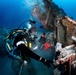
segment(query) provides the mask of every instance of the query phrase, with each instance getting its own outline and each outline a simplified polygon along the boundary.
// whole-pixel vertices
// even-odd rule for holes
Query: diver
[[[39,40],[40,43],[43,44],[46,42],[46,35],[45,37],[46,33],[44,32],[41,36]]]
[[[16,50],[20,50],[22,58],[22,60],[25,60],[24,56],[26,55],[26,56],[34,59],[40,61],[49,68],[50,66],[51,68],[50,63],[53,63],[53,61],[49,60],[46,59],[40,56],[39,56],[33,52],[27,47],[26,46],[24,41],[25,37],[25,35],[23,34],[17,34],[17,35],[14,40],[14,44],[13,44],[16,48]]]
[[[41,36],[39,40],[39,41],[41,45],[40,49],[42,49],[44,44],[46,43],[46,38],[45,34],[47,33],[44,32]]]

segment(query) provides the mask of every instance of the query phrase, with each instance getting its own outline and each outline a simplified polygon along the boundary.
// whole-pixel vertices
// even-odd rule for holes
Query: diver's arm
[[[25,45],[24,40],[23,42],[24,36],[22,35],[17,35],[14,41],[14,46],[16,46],[18,50],[20,50],[22,54],[27,56],[36,60],[38,60],[45,64],[46,65],[48,66],[46,67],[50,67],[50,63],[54,62],[52,61],[46,60],[45,58],[41,57],[33,52],[27,47]]]
[[[45,58],[39,56],[33,52],[27,47],[23,44],[19,44],[21,45],[18,45],[18,49],[22,51],[20,52],[22,52],[27,56],[36,60],[40,61],[46,65],[48,66],[46,67],[50,67],[50,63],[53,63],[53,61],[46,60]]]

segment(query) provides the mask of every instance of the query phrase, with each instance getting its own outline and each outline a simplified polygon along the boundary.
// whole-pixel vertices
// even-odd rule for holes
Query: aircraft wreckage
[[[38,18],[42,24],[43,25],[42,28],[49,29],[47,30],[53,31],[57,33],[55,36],[56,38],[57,36],[57,40],[63,44],[66,42],[66,45],[70,45],[72,42],[72,41],[71,37],[74,36],[76,37],[76,22],[67,16],[65,12],[64,12],[62,8],[60,8],[51,1],[53,0],[43,0],[43,1],[45,5],[45,11],[41,10],[40,6],[38,5],[40,4],[36,4],[33,9],[32,11],[32,15]]]
[[[41,10],[41,6],[40,8],[39,4],[36,4],[33,9],[32,11],[32,15],[37,18],[39,19],[43,26],[40,27],[51,31],[55,34],[54,35],[55,43],[59,42],[60,43],[65,47],[61,49],[60,55],[57,60],[58,62],[58,64],[64,64],[65,62],[69,62],[69,75],[71,74],[71,66],[72,64],[75,69],[76,67],[76,59],[75,61],[76,57],[75,59],[76,54],[75,56],[76,49],[76,45],[75,47],[76,41],[76,21],[75,21],[68,16],[67,15],[63,10],[63,9],[58,7],[57,5],[52,2],[52,0],[43,0],[45,6],[43,7],[45,10],[46,11]],[[75,42],[75,44],[72,43]]]

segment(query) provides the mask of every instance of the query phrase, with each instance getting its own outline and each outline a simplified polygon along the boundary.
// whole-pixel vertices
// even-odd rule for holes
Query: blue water
[[[37,28],[40,28],[38,27],[42,24],[39,22],[40,21],[31,16],[31,10],[36,3],[41,3],[39,4],[43,5],[42,0],[0,0],[0,29],[1,27],[10,28],[16,28],[23,22],[32,18],[33,20],[34,18],[37,22]],[[4,49],[2,48],[0,53],[1,57],[0,55],[0,75],[15,75],[15,72],[12,70],[11,65],[12,61],[11,60],[13,59],[9,58],[8,59],[7,52],[5,52],[5,47]],[[63,8],[66,14],[70,17],[71,17],[76,20],[76,12],[75,5],[76,7],[75,3],[76,5],[76,0],[53,0],[59,7]],[[43,65],[42,67],[41,65],[43,64],[34,60],[33,62],[37,63],[35,65],[33,64],[35,69],[36,69],[38,73],[35,75],[42,75],[43,71],[45,71],[45,74],[48,75],[48,74],[51,75],[53,74],[49,71],[52,69],[49,69]],[[4,41],[3,41],[4,39],[0,37],[0,49],[4,45]],[[49,56],[47,56],[49,52],[46,53],[45,51],[46,58],[47,57]],[[38,66],[37,64],[38,64],[40,65],[40,71]],[[41,56],[42,54],[43,50],[42,52],[41,50]],[[0,31],[1,33],[1,28]],[[26,74],[29,75],[31,74]],[[34,75],[33,73],[32,75]],[[40,54],[40,51],[39,52]],[[4,55],[5,54],[7,55]]]
[[[13,27],[17,27],[23,22],[26,20],[30,19],[31,17],[31,13],[30,12],[32,8],[38,1],[39,3],[44,4],[42,3],[41,2],[43,1],[41,0],[33,0],[35,1],[29,0],[0,0],[0,26],[4,26],[9,28]],[[59,7],[63,8],[65,12],[66,12],[68,16],[73,17],[71,18],[76,19],[76,12],[75,5],[76,7],[75,3],[76,5],[76,0],[53,0]]]
[[[53,0],[59,7],[63,8],[63,9],[67,15],[75,20],[76,20],[76,7],[75,9],[76,5],[76,0]]]
[[[31,18],[32,18],[31,14],[31,10],[33,6],[37,3],[37,1],[37,0],[34,1],[30,0],[0,0],[0,26],[3,26],[11,28],[11,27],[15,27],[16,28],[17,27],[23,22],[30,19]],[[40,1],[38,1],[38,2],[42,2]]]

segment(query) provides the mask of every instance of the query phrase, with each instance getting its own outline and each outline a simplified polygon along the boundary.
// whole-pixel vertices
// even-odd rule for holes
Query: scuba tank
[[[20,34],[26,30],[17,29],[13,29],[13,31],[12,29],[9,35],[9,36],[6,37],[6,49],[9,54],[9,55],[13,56],[13,57],[18,59],[21,60],[21,56],[19,55],[14,54],[16,48],[17,47],[13,46],[14,39],[18,33],[19,34]]]
[[[27,40],[29,36],[30,35],[26,35],[26,30],[24,29],[13,29],[13,31],[12,29],[9,35],[9,36],[6,37],[6,48],[8,53],[12,56],[18,59],[21,59],[21,57],[17,55],[14,54],[14,52],[16,48],[14,45],[14,40],[16,36],[21,34],[24,35],[25,39],[24,40],[25,45],[31,49],[32,47],[32,42],[28,41]]]

